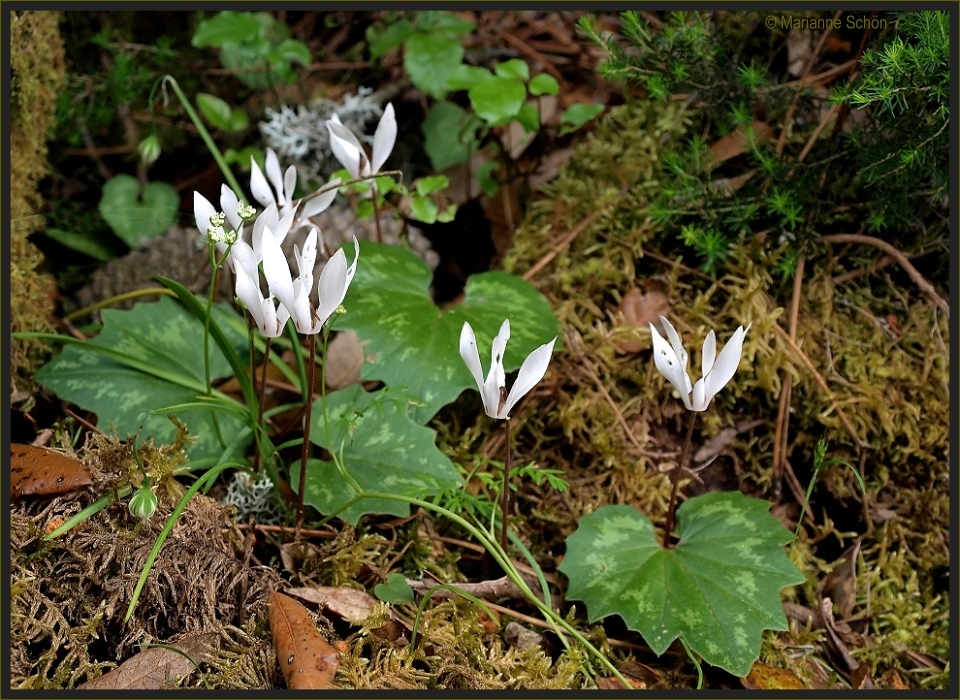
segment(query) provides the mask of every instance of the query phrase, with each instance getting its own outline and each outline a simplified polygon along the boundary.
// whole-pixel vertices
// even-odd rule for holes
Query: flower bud
[[[137,149],[140,156],[141,160],[145,166],[150,166],[158,159],[161,153],[161,146],[158,138],[156,134],[151,134],[141,141]]]
[[[130,513],[134,516],[143,520],[147,520],[153,515],[157,508],[158,503],[158,499],[151,489],[149,485],[144,485],[136,491],[130,500],[128,506]]]

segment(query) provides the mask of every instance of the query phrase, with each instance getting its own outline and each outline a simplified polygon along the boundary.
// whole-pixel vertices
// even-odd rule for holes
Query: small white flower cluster
[[[242,522],[253,516],[259,523],[276,524],[282,522],[282,509],[274,496],[274,485],[271,479],[265,474],[261,473],[255,478],[246,472],[236,471],[227,488],[227,492],[222,501],[224,505],[236,507],[237,513],[237,521]]]
[[[325,122],[337,114],[345,126],[358,133],[365,134],[368,125],[382,116],[383,109],[372,95],[373,89],[361,87],[357,95],[346,94],[342,105],[329,99],[319,98],[307,104],[294,107],[284,105],[278,110],[267,108],[265,112],[268,119],[258,124],[266,145],[276,152],[282,161],[298,163],[301,177],[313,179],[319,176],[324,159],[324,154],[330,150],[329,132]],[[372,145],[372,139],[363,136],[364,141]]]

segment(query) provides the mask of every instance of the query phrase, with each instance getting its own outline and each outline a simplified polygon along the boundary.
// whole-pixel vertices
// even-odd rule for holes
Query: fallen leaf
[[[807,689],[799,677],[791,671],[768,665],[757,660],[753,665],[748,675],[740,680],[744,688],[754,690],[780,690]]]
[[[347,330],[338,333],[329,344],[325,359],[326,381],[329,388],[333,390],[338,390],[346,388],[360,381],[360,372],[364,359],[363,346],[356,332],[351,330]]]
[[[179,650],[162,647],[149,647],[138,653],[104,675],[79,685],[77,689],[115,690],[119,689],[134,690],[144,690],[167,689],[175,687],[177,680],[191,673],[209,656],[217,638],[216,633],[205,633],[180,639],[176,644],[167,645]]]
[[[644,283],[644,292],[634,286],[628,290],[621,301],[619,318],[623,320],[620,325],[629,330],[626,336],[615,337],[613,344],[622,351],[628,353],[638,352],[649,346],[649,342],[643,342],[632,330],[641,329],[648,331],[649,324],[653,323],[659,326],[659,316],[669,314],[669,298],[670,288],[665,282],[655,279],[647,279]]]
[[[709,170],[731,159],[749,151],[751,146],[751,141],[748,137],[748,131],[752,131],[753,138],[757,144],[764,143],[772,138],[773,130],[771,126],[758,120],[754,120],[750,125],[739,127],[729,134],[715,141],[710,149],[710,154],[703,166]]]
[[[270,597],[269,621],[275,649],[288,689],[322,689],[330,687],[339,665],[340,653],[321,636],[307,610],[290,597],[274,592]]]
[[[869,664],[864,663],[859,665],[851,674],[850,684],[852,689],[861,690],[873,687],[870,676],[872,670]]]
[[[884,673],[881,677],[881,683],[886,687],[895,690],[909,690],[910,686],[905,683],[896,669],[891,668]]]
[[[63,494],[91,484],[91,473],[89,467],[79,460],[55,450],[28,445],[10,444],[11,460],[10,464],[11,480],[11,499],[15,500],[27,496],[51,496]]]
[[[284,590],[287,594],[331,612],[350,622],[360,622],[370,617],[379,603],[377,599],[363,591],[344,587],[329,587],[319,586],[315,587],[292,588]]]

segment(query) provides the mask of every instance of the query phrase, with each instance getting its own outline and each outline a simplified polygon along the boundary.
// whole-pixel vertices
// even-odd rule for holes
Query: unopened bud
[[[157,508],[158,502],[158,498],[153,492],[148,484],[146,484],[138,489],[131,498],[128,505],[129,510],[132,515],[142,520],[147,520],[153,515]]]
[[[158,138],[156,134],[151,134],[141,141],[138,147],[138,153],[143,164],[147,166],[152,165],[159,157],[161,153],[161,146]]]

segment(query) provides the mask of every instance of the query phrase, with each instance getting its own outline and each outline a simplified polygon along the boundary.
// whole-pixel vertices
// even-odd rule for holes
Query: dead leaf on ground
[[[740,680],[744,688],[754,690],[783,690],[806,689],[805,685],[799,677],[791,671],[762,663],[758,660],[753,665],[748,675]]]
[[[370,617],[379,603],[377,599],[364,591],[342,587],[330,587],[319,586],[315,587],[290,588],[285,590],[287,594],[305,602],[313,604],[350,622],[360,622]]]
[[[646,279],[643,285],[644,291],[634,287],[627,291],[620,304],[619,317],[622,321],[620,325],[630,330],[629,334],[615,338],[612,343],[622,351],[628,353],[638,352],[649,346],[649,342],[641,341],[633,329],[647,330],[651,322],[659,327],[659,317],[668,315],[670,306],[669,299],[670,287],[664,282],[657,279]]]
[[[307,610],[299,603],[287,596],[275,592],[270,595],[269,621],[275,649],[288,689],[322,689],[330,687],[339,665],[340,653],[321,636]]]
[[[909,690],[910,686],[905,683],[896,669],[891,668],[884,673],[881,677],[881,681],[884,687],[895,690]]]
[[[364,360],[363,345],[355,331],[347,330],[338,333],[329,344],[325,361],[327,386],[333,390],[340,390],[360,382],[360,371]]]
[[[714,142],[710,149],[710,154],[703,166],[709,170],[731,159],[749,151],[751,146],[751,140],[747,134],[752,131],[753,140],[759,144],[769,141],[773,136],[773,128],[765,122],[755,120],[748,125],[740,126],[732,132]]]
[[[56,450],[20,444],[12,444],[10,446],[11,499],[15,500],[28,496],[51,496],[64,494],[92,484],[90,468],[79,460]]]
[[[120,689],[131,690],[145,690],[168,689],[176,686],[177,679],[192,673],[209,655],[215,644],[217,637],[216,633],[204,633],[180,639],[174,646],[180,651],[169,648],[159,647],[149,647],[123,662],[120,666],[99,677],[79,685],[77,689],[114,690]]]

